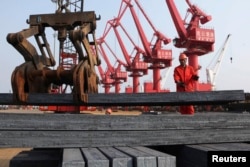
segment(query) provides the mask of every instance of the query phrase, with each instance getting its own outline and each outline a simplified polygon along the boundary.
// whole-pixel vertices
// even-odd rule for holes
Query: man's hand
[[[182,82],[177,82],[177,85],[181,87],[185,87],[185,84]]]
[[[193,77],[192,78],[197,81],[199,78],[199,76],[197,75],[193,75]]]

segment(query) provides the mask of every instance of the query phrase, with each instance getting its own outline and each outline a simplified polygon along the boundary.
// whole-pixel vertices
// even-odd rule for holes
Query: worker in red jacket
[[[190,92],[194,91],[194,81],[197,81],[199,78],[196,73],[197,70],[194,70],[193,66],[187,65],[187,56],[183,53],[182,52],[179,56],[179,60],[180,64],[179,66],[175,67],[174,72],[174,80],[176,84],[176,88],[177,92]],[[194,108],[192,105],[188,105],[186,106],[180,106],[180,113],[183,114],[194,114]]]

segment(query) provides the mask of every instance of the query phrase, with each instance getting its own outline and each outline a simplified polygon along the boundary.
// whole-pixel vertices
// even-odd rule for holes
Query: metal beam
[[[171,106],[178,105],[185,105],[189,104],[198,105],[204,105],[225,104],[237,101],[245,101],[245,95],[243,90],[227,90],[229,91],[224,91],[190,92],[181,92],[159,93],[136,93],[130,94],[126,93],[114,94],[106,94],[102,93],[94,94],[86,94],[88,101],[84,103],[74,100],[73,94],[34,94],[36,93],[29,94],[28,99],[26,103],[22,103],[13,101],[12,99],[13,94],[8,94],[0,93],[0,104],[9,105],[16,105],[20,104],[25,105],[77,105],[100,106],[110,106],[114,105],[125,106],[138,106],[142,105],[151,106],[163,106],[167,105]]]
[[[250,125],[250,114],[246,113],[224,113],[210,112],[208,113],[197,113],[192,116],[187,116],[175,114],[153,115],[125,116],[73,114],[0,114],[0,147],[13,148],[64,148],[91,147],[116,146],[149,146],[164,145],[187,144],[238,142],[250,142],[250,135],[249,131]]]

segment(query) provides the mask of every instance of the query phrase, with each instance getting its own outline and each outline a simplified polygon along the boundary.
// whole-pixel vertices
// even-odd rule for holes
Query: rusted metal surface
[[[15,33],[9,33],[7,36],[7,40],[23,57],[25,62],[15,68],[11,77],[11,81],[13,92],[13,99],[17,102],[27,102],[28,94],[31,93],[50,93],[51,84],[61,85],[66,84],[73,86],[74,96],[74,100],[86,102],[87,100],[85,93],[98,93],[98,77],[93,66],[100,65],[100,60],[96,50],[93,52],[92,48],[96,48],[96,41],[95,37],[96,21],[100,18],[97,18],[94,11],[72,13],[67,9],[68,3],[63,4],[63,1],[58,1],[58,10],[53,14],[43,14],[31,15],[27,22],[30,26],[30,27],[19,32]],[[48,42],[46,38],[45,29],[48,27],[53,29],[57,32],[61,51],[63,48],[63,44],[68,37],[74,46],[78,56],[78,64],[70,70],[65,70],[59,66],[55,70],[50,68],[56,64]],[[33,36],[34,37],[40,53],[37,51],[35,46],[26,39]],[[92,41],[89,40],[89,36],[92,36]]]

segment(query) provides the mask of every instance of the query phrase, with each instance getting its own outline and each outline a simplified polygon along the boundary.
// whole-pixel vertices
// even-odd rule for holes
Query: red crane
[[[126,82],[127,80],[127,72],[121,70],[121,66],[122,64],[118,60],[118,66],[116,67],[112,66],[104,49],[102,45],[104,43],[113,55],[115,54],[113,52],[105,41],[104,38],[100,38],[97,40],[98,46],[98,50],[101,55],[104,59],[107,65],[108,69],[107,71],[110,78],[111,79],[113,80],[113,84],[115,85],[115,93],[119,93],[120,91],[120,85],[122,82],[122,81]],[[107,93],[109,92],[104,92]]]
[[[115,80],[115,93],[119,93],[120,91],[120,85],[122,82],[120,81],[126,82],[127,80],[127,71],[122,71],[121,68],[123,64],[118,61],[117,60],[118,64],[116,68],[114,68],[114,72],[111,73],[111,78]]]
[[[148,17],[139,3],[138,0],[134,0],[136,4],[149,24],[153,30],[154,32],[153,37],[156,40],[148,41],[144,31],[135,11],[133,5],[130,0],[122,0],[126,5],[127,6],[123,10],[120,10],[120,16],[121,18],[127,8],[129,8],[131,13],[138,32],[145,51],[144,57],[144,61],[151,64],[148,68],[153,70],[153,90],[157,92],[161,92],[161,88],[160,81],[161,81],[160,70],[171,66],[172,64],[172,50],[162,48],[162,44],[167,44],[171,42],[171,39],[170,39],[165,36],[159,31],[157,30]]]
[[[110,78],[110,71],[108,70],[105,72],[100,65],[99,67],[98,65],[98,70],[101,78],[100,83],[103,84],[104,89],[105,93],[109,93],[110,91],[111,86],[114,84],[114,80]]]
[[[129,67],[129,66],[117,57],[113,50],[111,48],[106,42],[105,40],[104,42],[110,52],[115,58],[118,63],[118,65],[115,69],[115,71],[113,75],[111,73],[111,78],[113,78],[113,76],[117,76],[118,79],[120,76],[120,79],[125,81],[127,81],[127,71],[126,74],[123,74],[122,73],[120,70],[121,70],[121,66],[125,67],[127,70]],[[133,88],[130,86],[129,86],[125,88],[125,92],[128,93],[133,93]],[[125,80],[125,76],[126,76],[126,80]],[[126,72],[123,72],[124,73]]]
[[[195,5],[192,5],[189,0],[186,0],[186,2],[189,7],[187,11],[187,15],[186,16],[191,13],[191,18],[189,22],[186,21],[187,17],[183,20],[180,15],[173,0],[166,0],[167,5],[176,28],[179,37],[174,39],[173,42],[175,47],[180,48],[185,48],[186,50],[184,51],[187,55],[189,57],[188,61],[190,66],[191,65],[196,69],[198,69],[199,65],[198,64],[198,56],[201,56],[210,52],[214,50],[215,35],[214,30],[214,29],[205,28],[200,26],[200,24],[204,24],[210,21],[212,18],[211,16],[206,14],[202,11]],[[198,83],[199,82],[196,82],[195,87],[196,90],[199,90]]]
[[[139,77],[140,77],[147,74],[148,72],[148,66],[146,62],[142,61],[140,56],[145,54],[145,52],[137,46],[135,44],[132,39],[126,31],[120,22],[119,23],[120,18],[116,18],[114,19],[113,19],[108,22],[113,29],[119,44],[124,57],[127,63],[127,64],[124,63],[125,66],[127,71],[131,72],[129,76],[132,77],[133,77],[133,93],[138,93],[139,91],[140,82],[139,81]],[[117,29],[119,27],[121,27],[125,34],[133,45],[134,47],[134,51],[136,51],[135,56],[129,55],[121,36],[120,35]],[[130,60],[132,56],[133,58],[134,59]]]

